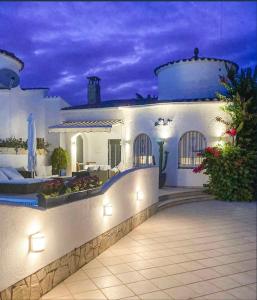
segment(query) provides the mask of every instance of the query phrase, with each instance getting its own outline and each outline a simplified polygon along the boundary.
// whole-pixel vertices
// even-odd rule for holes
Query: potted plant
[[[69,161],[69,156],[67,151],[60,147],[56,148],[55,148],[51,156],[51,161],[53,172],[53,174],[57,174],[62,175],[65,173],[66,173],[66,169]]]

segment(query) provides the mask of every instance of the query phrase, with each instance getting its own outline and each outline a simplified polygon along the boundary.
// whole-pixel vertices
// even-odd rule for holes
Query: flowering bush
[[[70,188],[71,191],[80,191],[94,188],[99,186],[100,184],[99,178],[96,176],[85,176],[81,177],[78,177],[68,182],[67,187]]]
[[[193,169],[193,172],[198,173],[203,171],[209,176],[208,187],[210,192],[220,199],[234,201],[250,201],[254,200],[255,174],[257,170],[257,166],[255,164],[255,156],[253,152],[248,152],[240,147],[227,144],[223,148],[215,147],[208,147],[201,154],[204,159],[200,165]]]
[[[43,187],[42,192],[42,193],[46,198],[51,197],[67,194],[72,192],[76,192],[91,189],[100,186],[101,182],[100,182],[98,177],[96,176],[85,176],[81,177],[77,177],[73,179],[66,182],[63,179],[59,178],[54,179],[46,182]]]
[[[226,103],[223,109],[229,116],[229,121],[223,120],[220,116],[216,117],[216,121],[224,124],[228,128],[224,133],[230,137],[228,142],[222,147],[208,147],[202,152],[197,155],[204,157],[202,163],[193,169],[193,173],[199,173],[203,171],[209,178],[207,186],[210,192],[220,199],[227,200],[249,201],[256,200],[257,196],[257,120],[257,68],[252,76],[251,70],[243,71],[238,75],[232,70],[227,69],[228,73],[227,77],[221,77],[220,80],[227,90],[227,95],[218,95],[219,99]]]
[[[49,181],[46,182],[43,186],[42,193],[47,196],[56,196],[61,194],[65,192],[65,185],[63,180],[56,178],[58,179],[53,179]]]

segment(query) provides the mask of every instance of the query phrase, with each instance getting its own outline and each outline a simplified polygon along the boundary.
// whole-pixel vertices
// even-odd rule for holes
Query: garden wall
[[[0,299],[37,299],[57,284],[100,253],[154,213],[158,199],[158,167],[127,170],[115,177],[105,186],[102,194],[83,200],[45,210],[25,207],[16,207],[4,205],[0,205],[0,286]],[[45,235],[46,243],[45,251],[38,253],[29,252],[29,236],[39,231]],[[103,205],[107,203],[111,203],[113,208],[112,216],[103,216]],[[136,198],[136,191],[142,191],[143,198],[140,202]]]

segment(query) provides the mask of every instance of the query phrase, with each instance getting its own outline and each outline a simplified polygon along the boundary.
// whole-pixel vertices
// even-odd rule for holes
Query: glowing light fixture
[[[30,237],[30,251],[33,252],[41,252],[45,250],[45,237],[42,233],[38,232],[39,233],[32,234]]]
[[[159,118],[158,121],[155,122],[155,126],[167,126],[171,125],[172,121],[171,119],[167,119],[166,122],[164,118]]]
[[[137,193],[137,201],[142,201],[144,197],[144,195],[142,191],[137,191],[136,195]]]
[[[108,203],[104,205],[103,208],[103,215],[106,216],[112,216],[112,204]]]

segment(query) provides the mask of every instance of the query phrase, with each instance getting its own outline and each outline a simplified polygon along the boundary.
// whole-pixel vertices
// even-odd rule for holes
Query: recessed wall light
[[[41,252],[45,250],[45,236],[40,232],[33,234],[30,237],[30,251],[33,252]]]

